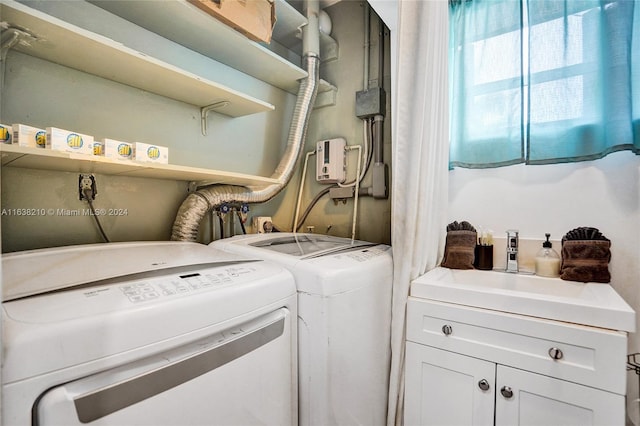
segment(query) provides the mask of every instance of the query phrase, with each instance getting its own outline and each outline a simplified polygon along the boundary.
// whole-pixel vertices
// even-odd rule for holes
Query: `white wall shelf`
[[[114,1],[108,0],[88,0],[92,4],[174,42],[272,85],[294,94],[297,93],[299,80],[307,76],[307,72],[300,67],[300,59],[296,52],[289,52],[288,59],[276,53],[283,53],[278,44],[288,49],[300,48],[299,29],[308,23],[306,18],[284,0],[275,0],[276,24],[273,31],[273,41],[271,46],[253,41],[184,0],[173,0],[163,1],[160,6],[156,2],[145,0]],[[329,36],[321,35],[321,53],[337,57],[337,43]]]
[[[157,94],[173,99],[202,107],[221,101],[230,101],[227,106],[216,111],[222,114],[235,117],[274,110],[273,105],[201,77],[127,47],[115,41],[70,24],[51,16],[11,0],[4,0],[0,6],[0,17],[11,27],[25,30],[35,37],[35,40],[18,44],[13,48],[23,53]]]
[[[126,46],[119,42],[12,0],[1,0],[0,15],[8,26],[24,31],[34,37],[12,47],[19,52],[196,106],[205,107],[218,102],[229,101],[228,105],[215,112],[234,117],[275,110],[273,105],[165,62]],[[170,0],[159,3],[146,0],[113,1],[89,0],[94,4],[109,12],[190,49],[291,93],[297,93],[299,80],[307,76],[306,71],[263,45],[250,40],[184,0]],[[1,166],[36,169],[165,179],[197,182],[201,184],[222,183],[261,188],[279,182],[274,179],[237,173],[182,166],[119,161],[83,155],[9,145],[0,145]],[[299,29],[306,24],[306,18],[284,0],[276,0],[277,25],[274,31],[275,47],[278,37],[290,44],[296,42]],[[324,80],[320,80],[316,108],[335,104],[337,88]],[[323,43],[331,45],[332,38],[323,37]],[[337,50],[337,44],[328,50]]]
[[[185,181],[193,181],[203,184],[221,183],[258,188],[263,188],[279,181],[276,179],[268,178],[237,173],[166,164],[156,164],[131,161],[120,161],[98,156],[69,153],[39,148],[20,147],[16,145],[0,144],[0,151],[2,167],[17,167],[31,169],[100,174]]]

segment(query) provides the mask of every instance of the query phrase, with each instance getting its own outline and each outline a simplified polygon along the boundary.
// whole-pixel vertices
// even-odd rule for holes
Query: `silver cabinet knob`
[[[447,336],[451,334],[452,334],[453,330],[451,325],[450,325],[447,324],[442,327],[442,332]]]
[[[490,389],[490,385],[488,381],[485,379],[483,379],[478,382],[478,386],[481,390],[486,391]]]
[[[508,386],[503,386],[500,391],[503,397],[507,399],[513,397],[513,389]]]
[[[563,352],[559,348],[553,347],[549,349],[548,353],[551,358],[555,360],[559,360],[563,358]]]

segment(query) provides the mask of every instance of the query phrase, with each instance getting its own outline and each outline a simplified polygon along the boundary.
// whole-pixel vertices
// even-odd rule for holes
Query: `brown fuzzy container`
[[[477,231],[459,230],[457,231],[448,231],[446,237],[446,241],[444,257],[441,266],[453,269],[474,269],[475,249],[477,238]]]
[[[560,273],[560,278],[569,281],[588,282],[609,283],[611,279],[610,273],[608,267],[611,257],[610,247],[612,243],[608,240],[567,240],[562,242],[562,261]]]

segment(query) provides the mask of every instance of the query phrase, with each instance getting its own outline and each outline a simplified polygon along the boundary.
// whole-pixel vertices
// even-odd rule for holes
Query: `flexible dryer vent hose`
[[[302,153],[310,114],[313,108],[317,91],[320,58],[315,53],[307,53],[304,58],[304,64],[308,75],[300,84],[295,108],[289,132],[286,152],[271,177],[279,182],[259,190],[253,190],[246,187],[230,185],[217,185],[201,189],[188,195],[180,207],[173,225],[171,240],[184,241],[197,241],[200,223],[207,213],[225,203],[259,203],[267,201],[276,196],[289,182]]]

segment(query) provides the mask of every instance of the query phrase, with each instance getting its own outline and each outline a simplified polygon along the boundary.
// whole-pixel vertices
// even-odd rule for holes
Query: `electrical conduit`
[[[319,23],[318,19],[319,9],[319,0],[307,0],[305,10],[308,22],[303,28],[303,57],[304,67],[309,75],[301,81],[288,137],[287,147],[284,155],[271,177],[278,180],[278,184],[273,184],[261,190],[253,190],[246,187],[231,185],[217,185],[201,189],[189,194],[180,207],[177,213],[172,230],[171,240],[184,241],[197,241],[200,223],[207,213],[225,203],[259,203],[267,201],[274,197],[289,183],[302,152],[306,135],[309,117],[314,105],[319,77]]]

